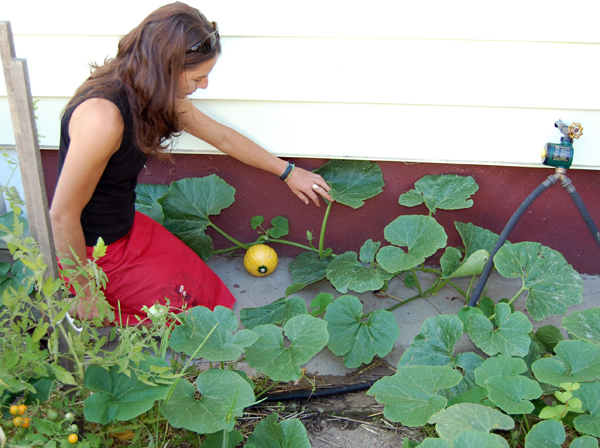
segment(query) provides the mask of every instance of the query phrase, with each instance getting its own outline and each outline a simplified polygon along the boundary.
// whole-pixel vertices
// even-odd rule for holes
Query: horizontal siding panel
[[[493,40],[551,42],[600,42],[600,33],[597,23],[600,7],[597,0],[571,0],[567,3],[560,0],[510,0],[499,2],[486,2],[479,0],[459,0],[450,2],[446,0],[372,0],[368,2],[352,0],[307,0],[300,2],[286,2],[279,0],[206,0],[201,3],[188,2],[200,8],[210,20],[217,20],[224,35],[231,36],[265,36],[442,39]],[[132,1],[106,0],[90,14],[90,8],[80,0],[31,0],[26,2],[6,1],[0,12],[0,20],[11,20],[15,34],[48,35],[65,34],[100,35],[123,35],[132,29],[149,13],[166,2],[159,0]]]
[[[285,157],[344,158],[394,161],[526,166],[541,167],[540,152],[546,142],[558,142],[560,135],[553,125],[559,118],[567,122],[580,121],[584,128],[584,135],[575,142],[575,162],[573,168],[600,169],[600,153],[597,149],[597,143],[600,139],[600,111],[489,108],[320,103],[306,103],[206,100],[195,100],[195,104],[208,115],[248,136],[275,154]],[[39,131],[44,136],[41,141],[45,146],[57,146],[59,141],[59,113],[68,99],[43,99],[38,103]],[[175,153],[220,153],[208,144],[188,135],[184,135],[176,141]],[[5,124],[8,107],[5,99],[0,99],[0,121]],[[4,126],[0,131],[0,144],[11,144],[9,133]]]
[[[211,76],[209,90],[195,93],[197,98],[238,100],[433,105],[570,109],[599,109],[600,45],[575,44],[459,41],[428,40],[269,38],[225,38],[223,55]],[[90,72],[86,65],[92,60],[101,61],[116,51],[117,37],[46,36],[42,52],[36,36],[16,36],[17,56],[28,59],[33,95],[43,97],[69,97]],[[567,68],[562,61],[567,57],[573,61],[572,67]],[[3,83],[0,88],[0,95],[6,95]]]

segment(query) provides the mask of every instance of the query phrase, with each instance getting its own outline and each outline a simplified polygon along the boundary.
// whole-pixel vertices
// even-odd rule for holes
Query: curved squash
[[[255,276],[265,276],[271,274],[277,266],[278,262],[278,258],[275,250],[268,246],[263,244],[258,244],[250,247],[247,251],[244,257],[244,265],[248,272]]]

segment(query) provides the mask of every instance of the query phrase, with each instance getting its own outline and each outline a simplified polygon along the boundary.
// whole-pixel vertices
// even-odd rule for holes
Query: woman
[[[328,185],[321,177],[281,160],[240,134],[210,118],[194,107],[188,96],[198,88],[207,89],[209,74],[217,62],[221,49],[217,23],[209,22],[198,10],[178,2],[160,8],[152,13],[137,27],[120,40],[117,57],[95,67],[92,74],[79,88],[66,107],[62,119],[59,158],[59,178],[50,212],[53,234],[58,253],[80,261],[91,257],[91,251],[100,236],[108,246],[107,255],[98,262],[109,280],[104,294],[124,324],[137,324],[143,306],[168,299],[173,308],[223,305],[231,308],[235,300],[219,278],[187,247],[157,223],[135,211],[135,188],[138,175],[148,157],[169,158],[164,153],[171,137],[185,130],[246,164],[279,176],[306,205],[311,200],[319,207],[318,193],[330,201]],[[78,302],[77,311],[81,318],[91,319],[99,314],[89,293]]]

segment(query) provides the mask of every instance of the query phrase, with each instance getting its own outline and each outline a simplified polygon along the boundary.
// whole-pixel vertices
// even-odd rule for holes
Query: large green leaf
[[[469,316],[471,327],[469,330],[469,335],[475,345],[489,355],[492,356],[499,353],[509,356],[514,356],[523,357],[528,353],[531,340],[529,334],[532,330],[532,326],[529,320],[523,313],[519,312],[511,313],[510,306],[505,303],[498,303],[495,308],[495,321],[497,328],[494,327],[489,319],[481,315],[475,314]]]
[[[184,428],[202,434],[210,434],[224,429],[228,431],[233,430],[236,418],[243,415],[243,410],[254,403],[255,399],[252,387],[243,377],[234,371],[217,369],[210,369],[200,373],[196,380],[196,388],[184,378],[176,385],[169,402],[160,407],[161,414],[166,417],[170,425],[176,428]],[[198,401],[195,396],[198,391],[202,395]]]
[[[258,340],[250,347],[246,348],[246,360],[250,366],[265,374],[274,381],[287,381],[299,379],[301,375],[301,366],[307,362],[327,344],[329,337],[327,330],[327,322],[307,314],[292,317],[283,327],[283,331],[291,343],[290,348],[285,348],[282,329],[274,325],[263,325],[254,327],[253,331],[259,335]]]
[[[525,439],[525,448],[560,448],[565,440],[566,436],[562,423],[555,420],[547,420],[536,424],[527,435]]]
[[[307,431],[301,421],[297,419],[287,419],[278,424],[279,415],[276,413],[272,413],[260,421],[252,433],[248,438],[246,446],[251,445],[262,448],[310,448],[311,445],[307,435]]]
[[[11,266],[9,262],[8,264],[10,268],[8,275],[0,278],[0,298],[6,289],[13,288],[18,291],[20,287],[24,288],[27,295],[33,291],[34,285],[31,279],[35,275],[33,271],[26,266],[21,259],[17,259]]]
[[[414,339],[409,348],[405,351],[400,360],[399,365],[404,366],[414,365],[441,366],[453,365],[454,360],[453,355],[455,345],[461,339],[463,332],[463,325],[459,318],[455,315],[441,315],[426,319],[423,323],[420,332]]]
[[[462,375],[449,367],[443,366],[399,366],[397,372],[392,376],[385,377],[374,384],[368,391],[367,395],[374,395],[377,401],[385,404],[384,416],[392,421],[401,423],[408,426],[424,426],[434,414],[445,408],[447,402],[446,398],[436,394],[437,391],[455,386],[461,381]]]
[[[581,384],[579,390],[573,391],[573,396],[580,399],[584,410],[589,412],[589,415],[586,414],[576,417],[574,421],[575,427],[580,433],[588,434],[596,437],[600,437],[600,382],[596,381],[591,383],[585,383]]]
[[[119,365],[110,366],[107,370],[95,364],[88,367],[85,372],[84,386],[94,393],[84,401],[84,415],[87,420],[95,423],[106,424],[116,421],[126,421],[136,417],[150,409],[156,400],[165,399],[170,386],[162,385],[153,385],[140,381],[133,371],[128,377],[125,373],[119,373]],[[148,357],[146,361],[140,362],[139,369],[149,373],[152,366],[167,367],[166,362],[158,358]]]
[[[447,236],[442,226],[432,217],[419,215],[405,215],[397,218],[384,228],[384,238],[395,246],[384,246],[377,254],[377,261],[386,271],[395,273],[410,269],[424,262],[426,258],[432,255],[439,249],[446,246]],[[408,247],[408,252],[404,252],[400,247]]]
[[[289,232],[289,224],[288,219],[282,216],[275,216],[271,221],[272,228],[267,229],[267,233],[270,238],[280,238],[287,235]]]
[[[480,250],[473,253],[463,262],[461,262],[462,255],[459,250],[448,246],[444,254],[440,260],[440,264],[442,268],[442,277],[447,279],[481,274],[486,263],[489,258],[489,253],[484,250]]]
[[[224,431],[219,431],[209,435],[202,443],[202,448],[223,448],[223,441]],[[228,442],[225,448],[233,448],[239,444],[245,439],[242,433],[236,430],[234,430],[228,433]]]
[[[390,353],[396,340],[400,333],[397,323],[393,314],[386,310],[377,310],[370,314],[366,322],[362,321],[363,305],[356,296],[346,295],[338,298],[328,306],[324,319],[328,324],[328,330],[330,334],[328,348],[337,356],[344,356],[344,365],[349,368],[355,368],[364,363],[369,363],[375,355],[383,357]]]
[[[278,325],[298,315],[307,314],[307,307],[304,299],[297,297],[292,297],[286,298],[284,297],[272,303],[256,308],[245,308],[240,311],[240,321],[245,328],[252,329],[257,326],[269,324]]]
[[[453,446],[463,448],[508,448],[508,444],[505,439],[498,435],[471,430],[463,430],[454,440]]]
[[[349,206],[356,209],[360,207],[364,204],[364,200],[371,198],[382,192],[382,187],[385,185],[380,167],[376,163],[372,163],[368,161],[348,160],[331,160],[323,165],[315,172],[321,175],[332,188],[329,193],[335,201]]]
[[[23,232],[29,228],[28,220],[18,214],[16,216],[14,211],[11,211],[0,215],[0,238],[6,236],[8,233],[4,230],[3,226],[7,228],[9,233],[14,233],[16,227],[22,227]]]
[[[536,330],[535,335],[536,340],[540,342],[544,347],[547,352],[552,352],[557,344],[564,339],[560,329],[552,325],[547,325],[540,327]]]
[[[327,268],[326,273],[327,277],[335,288],[341,293],[345,293],[350,289],[360,293],[368,291],[375,291],[381,289],[387,280],[390,280],[394,275],[383,269],[371,265],[371,267],[364,267],[357,259],[357,253],[350,251],[334,258]]]
[[[537,381],[525,377],[521,375],[512,375],[506,376],[496,375],[488,378],[485,382],[485,386],[488,390],[488,398],[498,407],[508,414],[529,414],[535,409],[534,405],[528,400],[533,400],[541,397],[542,391]]]
[[[569,446],[569,448],[598,448],[598,440],[595,438],[588,436],[583,436],[577,438],[573,440]]]
[[[600,307],[596,307],[574,312],[569,316],[562,319],[562,327],[568,331],[572,335],[580,339],[600,343]]]
[[[375,260],[375,256],[381,245],[379,241],[374,243],[372,239],[369,239],[363,244],[360,250],[359,254],[360,262],[370,264]]]
[[[135,191],[136,193],[136,201],[135,206],[136,210],[150,217],[159,223],[163,224],[164,215],[162,207],[158,202],[159,199],[167,193],[169,189],[169,185],[147,184],[138,184]]]
[[[464,353],[459,353],[455,358],[453,367],[458,368],[457,370],[462,373],[463,378],[459,384],[451,388],[438,392],[450,400],[454,400],[456,397],[463,396],[471,390],[477,388],[474,376],[475,370],[483,363],[484,359],[480,356],[472,352],[466,352]]]
[[[480,250],[484,250],[488,253],[491,253],[499,237],[499,235],[486,229],[484,229],[471,223],[467,223],[455,222],[455,226],[461,237],[466,251],[465,258],[468,259],[471,255]],[[507,240],[504,245],[510,244]]]
[[[164,219],[163,223],[166,228],[183,241],[204,259],[208,259],[212,253],[212,242],[204,232],[210,222],[208,216],[218,214],[234,202],[235,189],[229,185],[222,179],[214,174],[203,178],[189,178],[171,183],[168,193],[162,197],[158,201],[162,206],[164,214]]]
[[[558,387],[561,383],[570,382],[580,382],[593,381],[600,378],[600,346],[591,342],[580,340],[566,340],[558,343],[554,349],[556,356],[540,359],[532,364],[532,369],[537,380],[541,382],[550,384]]]
[[[171,348],[178,352],[182,352],[195,358],[202,358],[208,361],[235,361],[239,359],[245,348],[251,345],[258,339],[258,335],[250,330],[242,330],[238,331],[239,323],[234,313],[226,307],[218,306],[212,312],[207,308],[198,306],[186,311],[182,316],[182,324],[176,327],[172,332],[169,343]],[[203,348],[198,349],[204,343]]]
[[[522,287],[528,291],[526,307],[532,318],[536,320],[541,320],[552,315],[564,314],[569,306],[582,303],[583,282],[580,276],[566,261],[560,253],[538,243],[526,242],[502,246],[494,258],[494,262],[497,269],[502,276],[510,278],[522,278]]]
[[[425,438],[422,442],[412,446],[417,446],[420,448],[452,448],[451,446],[446,440],[437,438]],[[404,447],[404,444],[401,446]]]
[[[514,422],[512,418],[492,408],[477,404],[463,403],[451,406],[437,413],[430,418],[429,423],[436,424],[436,429],[440,437],[447,440],[457,446],[454,442],[455,438],[462,432],[466,430],[477,431],[484,433],[488,433],[493,430],[508,430],[514,428]]]
[[[441,174],[439,175],[427,175],[418,180],[415,184],[415,189],[407,193],[400,196],[399,201],[400,205],[411,206],[417,205],[418,194],[422,196],[421,202],[424,202],[431,213],[435,213],[437,209],[455,210],[469,208],[473,205],[473,201],[469,197],[477,191],[479,187],[471,176],[466,177],[452,174],[445,175]]]
[[[321,259],[317,252],[308,251],[300,253],[290,264],[289,268],[291,276],[295,283],[302,283],[309,285],[317,282],[325,278],[327,268],[332,259],[328,257]]]
[[[475,380],[478,385],[485,386],[487,379],[496,376],[506,377],[510,376],[519,375],[527,371],[527,366],[523,359],[501,355],[486,359],[475,371]]]

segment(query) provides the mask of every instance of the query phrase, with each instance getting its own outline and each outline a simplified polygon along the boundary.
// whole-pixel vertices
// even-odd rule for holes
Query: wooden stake
[[[39,244],[43,259],[47,267],[46,275],[54,279],[58,278],[59,273],[49,215],[49,211],[38,139],[38,135],[27,67],[26,60],[16,58],[14,43],[11,29],[10,22],[0,22],[0,50],[16,143],[16,147],[22,179],[30,231],[32,236]],[[61,333],[59,335],[59,352],[67,353],[68,347]],[[74,371],[74,363],[61,359],[61,365],[70,371]],[[55,297],[60,300],[60,292]]]

